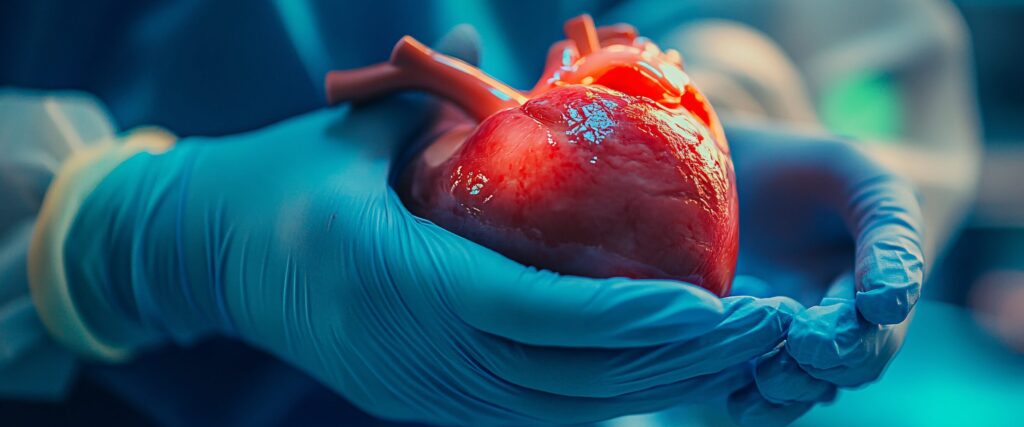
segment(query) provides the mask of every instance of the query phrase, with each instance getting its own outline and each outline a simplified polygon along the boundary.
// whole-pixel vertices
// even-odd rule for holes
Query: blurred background
[[[688,70],[726,119],[787,121],[795,126],[821,128],[861,140],[877,159],[909,171],[922,190],[929,231],[928,254],[933,266],[904,349],[878,384],[841,394],[836,402],[815,409],[795,425],[863,426],[1019,425],[1018,413],[1024,398],[1024,78],[1024,55],[1024,0],[845,0],[565,1],[520,0],[515,2],[386,2],[388,7],[340,2],[237,2],[160,1],[116,2],[5,1],[0,6],[0,88],[85,91],[101,98],[122,129],[156,123],[181,135],[230,133],[259,127],[323,105],[320,77],[329,69],[354,67],[385,59],[393,42],[406,33],[431,41],[454,24],[475,23],[484,43],[482,68],[517,87],[527,87],[540,72],[547,44],[561,37],[561,21],[584,11],[594,14],[599,24],[628,21],[663,45],[682,50]],[[56,390],[37,399],[11,398],[0,383],[0,425],[393,425],[367,416],[304,375],[263,354],[227,340],[214,340],[189,349],[173,348],[143,357],[125,366],[80,365]],[[691,408],[609,422],[621,426],[678,425],[683,419],[710,425],[731,425],[719,412]],[[352,49],[351,40],[359,40],[359,54],[335,55]],[[373,29],[357,25],[375,16]],[[182,52],[178,46],[202,45]],[[193,98],[201,87],[204,99]]]

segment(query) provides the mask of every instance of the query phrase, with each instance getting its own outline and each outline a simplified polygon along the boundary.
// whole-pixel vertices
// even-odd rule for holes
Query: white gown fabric
[[[63,161],[76,151],[102,139],[112,137],[115,132],[109,115],[93,97],[79,93],[49,93],[0,89],[0,398],[17,396],[21,398],[58,399],[64,394],[74,373],[75,358],[51,339],[37,316],[29,291],[27,271],[27,255],[36,214],[39,210],[47,188]]]

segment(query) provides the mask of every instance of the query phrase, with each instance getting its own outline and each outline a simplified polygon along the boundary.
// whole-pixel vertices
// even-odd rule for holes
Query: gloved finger
[[[529,390],[518,389],[507,391],[489,386],[485,392],[489,394],[498,389],[502,394],[488,397],[507,405],[515,412],[516,416],[507,416],[499,421],[503,424],[508,424],[509,420],[522,418],[529,422],[540,422],[556,424],[573,424],[599,421],[632,414],[649,413],[684,404],[701,403],[725,397],[751,382],[750,373],[748,364],[742,364],[720,372],[634,392],[610,398],[571,397]]]
[[[855,267],[858,286],[856,300],[857,307],[867,321],[877,324],[896,324],[904,321],[919,297],[924,273],[924,263],[921,239],[922,221],[919,205],[911,187],[907,184],[889,175],[883,174],[855,184],[851,189],[847,213],[856,241]]]
[[[492,260],[492,267],[486,271],[476,270],[452,283],[453,306],[460,318],[480,330],[526,344],[545,346],[606,348],[641,347],[688,340],[708,332],[724,319],[725,313],[722,303],[716,296],[694,285],[661,280],[595,279],[559,275],[552,272],[527,268],[508,260]]]
[[[901,347],[905,335],[907,323],[902,324],[885,326],[870,325],[871,328],[878,328],[876,332],[868,334],[865,338],[866,343],[863,347],[871,350],[862,351],[869,355],[860,363],[852,361],[848,364],[824,369],[806,365],[801,365],[802,369],[813,377],[844,387],[858,387],[878,380],[884,372],[889,363]]]
[[[401,283],[424,283],[416,291],[432,293],[423,300],[440,300],[445,310],[476,329],[526,344],[546,346],[602,348],[643,347],[687,340],[705,333],[718,325],[726,315],[721,299],[695,285],[665,280],[595,279],[563,275],[528,267],[409,213],[393,191],[388,191],[384,204],[373,209],[374,216],[387,215],[387,219],[378,219],[368,222],[373,229],[367,232],[365,223],[352,223],[353,233],[365,238],[369,247],[378,248],[374,258],[389,263],[384,269],[391,276],[390,281]],[[383,240],[379,236],[393,236]]]
[[[807,402],[802,402],[787,404],[777,404],[766,399],[760,394],[756,385],[751,384],[729,396],[727,403],[728,410],[732,418],[741,426],[751,426],[764,427],[785,426],[790,424],[811,409],[815,404]]]
[[[819,306],[812,307],[797,315],[790,328],[785,349],[801,366],[811,376],[843,386],[854,386],[876,380],[902,343],[902,334],[895,334],[900,328],[871,324],[860,317],[851,296],[854,292],[855,282],[851,274],[844,274],[836,280]]]
[[[766,400],[778,404],[785,404],[799,402],[807,402],[811,403],[831,401],[835,397],[836,389],[834,384],[814,378],[801,368],[796,360],[785,351],[775,351],[759,359],[756,363],[754,374],[755,382],[760,393]]]
[[[691,340],[663,345],[629,349],[582,349],[559,347],[529,346],[501,339],[481,340],[481,349],[477,356],[478,362],[489,371],[505,380],[523,387],[561,395],[587,397],[612,397],[713,373],[750,360],[773,349],[784,339],[791,315],[798,305],[786,298],[757,299],[748,297],[734,297],[723,302],[726,308],[726,319],[709,332]]]

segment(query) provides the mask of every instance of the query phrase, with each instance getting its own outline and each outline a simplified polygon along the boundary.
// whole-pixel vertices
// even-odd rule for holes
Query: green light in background
[[[890,76],[880,72],[869,71],[852,75],[836,83],[824,91],[821,98],[821,118],[828,129],[835,133],[860,139],[883,140],[894,140],[902,137],[904,117],[903,104],[898,88]]]

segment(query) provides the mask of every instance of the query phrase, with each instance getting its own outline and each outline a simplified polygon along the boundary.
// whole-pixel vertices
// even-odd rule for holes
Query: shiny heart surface
[[[697,284],[721,296],[729,294],[738,248],[738,214],[734,172],[725,137],[714,110],[684,72],[681,56],[673,50],[664,51],[625,24],[596,28],[586,14],[566,23],[567,38],[552,45],[544,73],[531,91],[519,93],[468,64],[432,51],[407,36],[396,46],[390,62],[355,70],[331,72],[326,79],[330,102],[367,100],[395,90],[421,89],[450,100],[470,117],[437,138],[403,173],[398,190],[410,211],[447,229],[523,263],[564,273],[595,277],[673,278]]]

